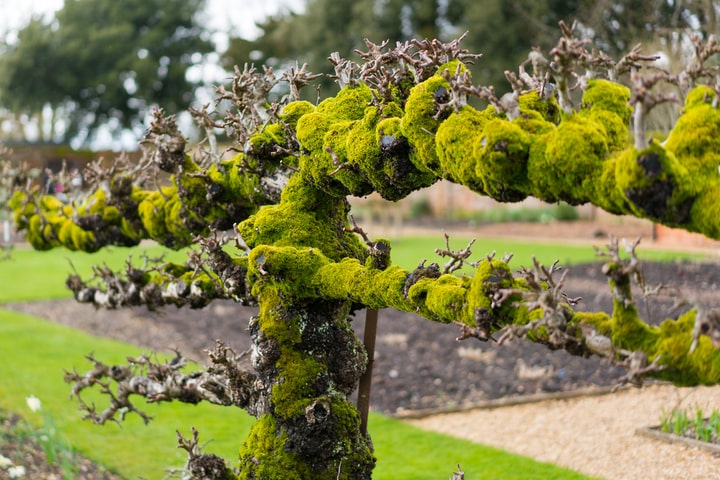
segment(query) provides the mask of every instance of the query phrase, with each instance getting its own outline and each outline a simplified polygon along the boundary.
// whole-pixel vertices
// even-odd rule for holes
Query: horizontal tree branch
[[[614,242],[604,268],[614,299],[614,313],[574,311],[562,289],[564,278],[554,279],[555,271],[537,264],[515,279],[506,261],[490,257],[480,261],[472,277],[440,274],[439,269],[421,266],[410,272],[392,265],[384,270],[367,267],[354,259],[332,262],[320,252],[286,247],[258,247],[250,254],[249,275],[256,276],[257,285],[279,282],[287,278],[294,278],[293,287],[286,287],[286,294],[300,299],[319,298],[351,301],[374,309],[391,308],[414,313],[436,322],[461,324],[461,338],[475,337],[486,341],[499,332],[502,339],[521,337],[581,356],[599,355],[628,368],[627,382],[638,383],[644,375],[660,378],[684,385],[713,384],[720,381],[720,352],[713,346],[715,327],[695,325],[705,321],[694,308],[676,319],[668,318],[658,326],[651,326],[643,321],[633,303],[630,285],[637,269],[635,257],[621,259]]]
[[[188,362],[179,352],[169,361],[159,362],[146,355],[134,358],[128,357],[128,365],[106,365],[90,354],[86,358],[93,363],[93,369],[81,374],[75,371],[65,373],[65,381],[72,384],[72,395],[78,398],[82,408],[86,413],[84,417],[98,424],[122,420],[128,412],[137,413],[147,424],[152,418],[134,405],[132,396],[144,397],[148,403],[166,402],[175,400],[185,403],[196,404],[203,401],[219,405],[240,407],[252,412],[256,410],[261,393],[254,373],[245,354],[237,354],[230,348],[218,341],[214,350],[208,353],[212,365],[205,370],[200,370],[187,374],[182,371]],[[109,405],[102,411],[97,410],[95,404],[89,405],[82,400],[82,392],[97,386],[109,400]]]

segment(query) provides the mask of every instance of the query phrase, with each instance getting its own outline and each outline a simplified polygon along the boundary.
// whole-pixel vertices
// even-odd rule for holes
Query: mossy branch
[[[482,331],[484,339],[501,330],[545,344],[555,349],[562,348],[575,355],[599,355],[636,370],[630,377],[634,381],[642,375],[638,372],[652,363],[654,368],[645,370],[640,373],[684,384],[713,384],[720,381],[720,354],[706,335],[698,339],[698,350],[691,352],[690,345],[696,337],[695,311],[690,311],[676,320],[667,318],[659,327],[651,327],[642,320],[634,306],[616,301],[616,310],[612,316],[603,313],[575,312],[562,292],[562,281],[549,280],[553,272],[538,265],[523,278],[513,278],[506,263],[498,260],[480,261],[474,277],[445,275],[418,275],[393,266],[381,271],[363,266],[356,260],[332,262],[315,253],[304,262],[304,280],[296,284],[297,292],[312,291],[327,299],[348,300],[366,305],[371,308],[391,308],[416,313],[433,321],[463,324],[464,337],[475,336],[472,331]],[[262,249],[263,267],[269,275],[282,277],[290,273],[284,270],[291,264],[281,258],[289,255],[296,260],[301,251],[282,249]],[[617,270],[605,269],[613,275],[609,284],[616,284],[620,275],[629,280],[631,270],[621,274]],[[408,287],[407,280],[415,275],[415,282]],[[642,355],[651,362],[635,361]],[[705,327],[703,331],[715,332]]]
[[[138,266],[129,257],[123,271],[117,273],[106,266],[95,266],[93,278],[84,281],[76,272],[67,279],[66,284],[78,302],[92,304],[98,308],[112,309],[143,305],[154,311],[168,305],[179,307],[202,308],[215,299],[231,299],[243,305],[256,305],[256,300],[250,293],[250,288],[247,282],[247,257],[233,257],[221,248],[223,243],[214,236],[197,240],[201,250],[190,252],[188,261],[184,264],[167,263],[160,259],[144,259],[144,265]]]

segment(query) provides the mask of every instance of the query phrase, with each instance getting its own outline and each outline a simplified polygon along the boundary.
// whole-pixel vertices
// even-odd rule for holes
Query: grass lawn
[[[90,278],[93,264],[104,263],[114,269],[121,269],[130,254],[135,264],[142,264],[142,254],[154,258],[164,254],[167,261],[182,262],[187,259],[187,251],[172,251],[156,245],[131,248],[114,247],[104,249],[94,254],[57,249],[39,253],[29,248],[18,248],[13,251],[10,259],[0,262],[0,302],[63,298],[71,296],[70,292],[65,286],[65,278],[74,271],[71,265],[85,278]],[[546,243],[532,244],[504,239],[483,238],[476,241],[472,248],[473,254],[470,260],[478,260],[496,250],[499,259],[506,253],[515,253],[510,264],[516,270],[522,265],[531,266],[534,255],[541,264],[549,265],[558,259],[563,266],[598,260],[591,246],[572,244],[550,244]],[[392,241],[392,263],[412,271],[422,259],[442,265],[448,260],[433,253],[436,248],[445,249],[445,239],[440,235],[434,237],[403,237]],[[702,254],[682,253],[639,248],[640,259],[669,261],[678,260],[699,260],[708,257]],[[451,249],[465,248],[470,238],[451,238]],[[472,273],[467,267],[465,272]]]
[[[139,418],[132,416],[121,426],[112,424],[100,427],[81,420],[75,401],[68,398],[69,388],[62,380],[63,368],[89,368],[82,355],[94,351],[103,362],[121,362],[126,356],[140,353],[137,348],[114,341],[92,337],[84,333],[25,315],[0,309],[0,349],[4,354],[3,380],[0,384],[0,407],[17,412],[37,424],[41,418],[39,414],[30,412],[24,399],[32,394],[41,399],[45,410],[51,413],[63,435],[84,454],[129,479],[160,479],[165,475],[163,467],[183,465],[184,457],[176,447],[176,430],[189,437],[192,425],[200,431],[202,441],[212,440],[205,450],[233,460],[253,420],[242,411],[206,405],[192,406],[175,404],[149,405],[144,409],[157,418],[147,427]],[[374,479],[396,479],[400,478],[429,479],[448,478],[459,463],[469,478],[531,479],[552,478],[558,479],[587,478],[576,473],[484,446],[417,429],[390,418],[374,415],[369,423],[378,459]],[[167,252],[169,261],[184,261],[186,252],[169,252],[160,246],[133,249],[111,248],[92,255],[58,249],[43,253],[21,248],[14,250],[11,259],[0,263],[0,302],[68,297],[70,293],[64,286],[64,280],[71,271],[69,260],[85,279],[92,273],[91,265],[100,262],[119,269],[131,251],[136,261],[141,261],[141,250],[151,257]],[[533,254],[543,263],[549,264],[558,258],[564,265],[596,260],[594,250],[587,246],[567,245],[526,244],[499,239],[482,239],[475,243],[473,260],[496,250],[500,256],[507,252],[516,253],[511,266],[530,265]],[[433,253],[435,248],[444,248],[444,238],[439,237],[407,237],[393,241],[393,262],[408,269],[415,267],[422,258],[445,263]],[[703,258],[695,255],[640,250],[640,258],[665,260]],[[450,242],[453,249],[466,247],[468,239],[458,238]],[[98,406],[105,405],[98,397]]]
[[[142,255],[146,254],[150,259],[164,254],[167,261],[182,262],[187,259],[186,251],[173,251],[157,245],[146,246],[132,248],[110,247],[91,254],[57,248],[49,251],[38,252],[29,247],[20,247],[13,250],[9,259],[0,262],[0,302],[62,298],[71,296],[71,292],[65,287],[65,280],[73,271],[73,267],[85,278],[92,276],[92,266],[98,264],[106,264],[114,270],[122,269],[126,260],[131,254],[135,264],[142,264]]]
[[[51,414],[64,438],[69,441],[83,454],[128,479],[161,479],[165,474],[164,467],[180,467],[185,459],[176,447],[176,429],[188,437],[193,426],[200,431],[202,441],[212,440],[204,449],[232,461],[253,420],[241,410],[204,405],[195,406],[176,404],[142,405],[144,410],[156,417],[147,427],[137,416],[131,416],[120,426],[113,424],[98,426],[82,420],[75,401],[68,398],[69,386],[62,381],[63,369],[77,367],[80,372],[89,365],[82,357],[82,353],[94,351],[99,359],[105,362],[121,361],[125,356],[139,353],[138,349],[120,342],[97,338],[69,328],[0,308],[0,351],[4,352],[6,360],[0,390],[0,407],[17,412],[38,425],[41,415],[29,411],[24,399],[33,394],[43,402],[43,408]],[[493,448],[418,429],[380,415],[372,415],[369,424],[379,462],[373,477],[377,480],[449,478],[458,462],[470,479],[585,479],[583,475]],[[105,404],[102,398],[95,397],[99,409]]]
[[[478,238],[471,248],[473,254],[470,261],[477,260],[496,251],[496,258],[501,258],[507,253],[513,254],[510,266],[517,270],[520,266],[532,266],[533,256],[541,263],[549,266],[558,259],[562,266],[599,261],[593,246],[574,244],[552,243],[530,243],[500,238]],[[445,249],[445,238],[440,235],[436,236],[423,236],[403,237],[391,241],[393,263],[411,269],[417,266],[420,260],[427,259],[428,263],[436,262],[442,266],[449,259],[440,257],[434,253],[436,248]],[[656,261],[699,260],[709,258],[703,254],[651,249],[643,249],[642,242],[636,251],[640,260]],[[450,245],[453,250],[464,248],[472,238],[450,237]],[[607,241],[599,240],[597,246],[604,247]]]

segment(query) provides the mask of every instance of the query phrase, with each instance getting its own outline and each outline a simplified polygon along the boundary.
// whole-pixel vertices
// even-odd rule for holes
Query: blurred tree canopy
[[[224,66],[228,69],[245,63],[266,64],[277,68],[290,61],[306,62],[311,72],[332,73],[332,66],[327,60],[327,52],[338,51],[344,58],[352,58],[353,49],[363,49],[362,37],[377,43],[387,39],[392,43],[417,38],[436,38],[447,40],[469,32],[462,44],[466,49],[484,54],[473,68],[473,78],[478,82],[510,90],[503,73],[506,67],[524,61],[532,47],[536,46],[546,53],[554,45],[558,22],[563,20],[570,25],[576,19],[582,33],[599,45],[611,56],[625,52],[639,42],[656,51],[663,50],[671,57],[681,54],[687,29],[706,37],[719,31],[716,11],[719,2],[712,0],[374,0],[308,0],[303,13],[286,12],[275,15],[258,24],[262,33],[256,40],[233,38],[223,57]]]
[[[197,85],[185,76],[190,66],[202,60],[202,55],[215,50],[209,39],[209,31],[199,24],[197,14],[204,9],[205,0],[129,0],[121,2],[109,2],[102,0],[70,0],[49,20],[34,18],[18,32],[16,41],[3,43],[0,58],[0,105],[22,124],[32,119],[40,128],[40,140],[63,142],[74,140],[85,143],[92,139],[102,125],[115,132],[141,124],[151,104],[156,104],[171,111],[187,109]]]

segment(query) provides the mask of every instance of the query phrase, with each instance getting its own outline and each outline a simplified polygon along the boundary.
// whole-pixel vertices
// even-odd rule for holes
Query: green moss
[[[165,199],[160,192],[153,192],[146,197],[138,206],[138,213],[144,228],[152,239],[161,239],[167,237],[167,230],[165,218],[165,212],[164,205]]]
[[[714,385],[720,382],[720,351],[714,347],[710,339],[705,336],[701,336],[693,353],[689,354],[692,341],[692,333],[695,321],[696,311],[692,309],[675,320],[670,319],[663,321],[659,328],[660,336],[657,346],[656,353],[661,356],[661,362],[667,368],[658,374],[658,378],[670,380],[677,385]]]
[[[332,121],[353,120],[360,120],[365,115],[365,111],[372,98],[372,93],[369,87],[364,84],[359,84],[352,86],[348,86],[344,88],[334,97],[326,99],[319,104],[316,110],[319,113],[326,114]]]
[[[316,480],[350,480],[369,479],[375,460],[367,441],[359,435],[359,419],[355,410],[347,401],[335,399],[326,399],[330,413],[327,428],[334,428],[334,441],[322,446],[323,452],[328,458],[323,469],[315,468],[310,464],[313,459],[303,459],[292,450],[298,447],[298,439],[292,439],[288,427],[281,426],[269,415],[263,416],[252,428],[248,437],[239,454],[239,478]],[[306,439],[309,444],[320,439]],[[317,429],[323,429],[324,425],[318,425]]]
[[[372,189],[355,164],[354,166],[348,157],[348,149],[356,140],[352,133],[358,122],[347,120],[341,120],[325,126],[323,140],[319,150],[307,155],[302,156],[300,162],[304,176],[318,188],[337,196],[356,195],[361,196],[371,193]]]
[[[630,118],[632,114],[632,109],[629,104],[630,94],[630,90],[621,84],[602,79],[593,79],[588,82],[588,87],[584,92],[582,98],[582,110],[601,110],[613,113],[618,116],[621,122],[626,125],[629,124]]]
[[[473,155],[475,162],[475,173],[482,182],[484,191],[490,196],[501,202],[514,202],[523,200],[527,195],[527,165],[531,141],[531,137],[517,125],[506,120],[496,119],[487,123],[475,144]]]
[[[224,216],[222,205],[232,204],[234,209],[240,217],[235,219],[240,220],[256,210],[258,206],[268,202],[260,188],[258,175],[245,173],[241,168],[246,162],[257,163],[252,158],[248,158],[242,153],[210,166],[206,172],[206,181],[199,186],[205,191],[197,191],[194,198],[205,202],[208,190],[208,183],[215,185],[212,200],[209,205],[206,201],[203,206],[211,208],[216,216]]]
[[[338,172],[337,177],[354,196],[364,196],[370,194],[374,189],[368,174],[373,172],[368,170],[367,165],[380,156],[380,149],[375,137],[375,129],[380,117],[377,107],[368,107],[362,120],[354,122],[347,131],[348,135],[342,139],[343,149],[347,155],[347,161],[350,167]]]
[[[47,212],[56,212],[63,209],[64,204],[61,200],[54,196],[50,195],[42,195],[39,200],[39,204],[42,211]]]
[[[598,334],[608,336],[612,334],[612,318],[604,312],[574,312],[568,324],[568,330],[572,331],[574,330],[577,336],[582,337],[582,333],[579,327],[583,325],[590,325]]]
[[[361,149],[354,149],[353,161],[358,164],[374,189],[385,199],[395,201],[403,198],[413,191],[429,186],[437,180],[436,176],[429,172],[419,171],[409,157],[412,150],[408,139],[403,135],[401,125],[402,121],[400,117],[380,118],[375,126],[372,141],[372,148],[377,154],[364,156],[356,154],[361,153]]]
[[[402,295],[408,272],[397,266],[391,266],[382,271],[367,268],[357,260],[346,258],[337,263],[331,263],[320,268],[317,273],[314,280],[319,293],[325,298],[340,300],[348,299],[365,305],[369,308],[380,309],[390,307],[409,309],[410,302]]]
[[[632,210],[631,209],[629,202],[623,192],[618,186],[616,180],[616,168],[617,158],[621,155],[625,155],[625,153],[613,156],[604,162],[600,178],[595,187],[595,193],[592,199],[593,203],[610,213],[617,214],[624,214]]]
[[[69,220],[62,221],[57,233],[57,238],[60,244],[71,250],[75,251],[79,250],[92,252],[97,250],[97,247],[93,248],[95,245],[95,238],[92,232],[87,232]]]
[[[613,312],[611,319],[612,337],[612,343],[614,347],[632,351],[635,350],[652,351],[654,344],[657,339],[655,331],[640,319],[637,310],[634,305],[624,306],[615,298]]]
[[[552,124],[556,124],[560,122],[561,116],[561,111],[556,99],[552,95],[548,101],[541,100],[538,91],[532,91],[528,93],[520,95],[518,99],[521,117],[526,117],[535,118],[534,112],[539,114],[542,121]]]
[[[602,172],[604,160],[608,157],[608,145],[604,130],[597,123],[577,115],[573,115],[564,120],[555,130],[536,139],[530,150],[528,165],[528,178],[532,184],[532,195],[550,202],[562,200],[572,204],[588,202],[595,192],[595,184]]]
[[[631,211],[635,216],[653,219],[668,225],[680,225],[687,222],[694,197],[695,188],[686,168],[672,155],[655,142],[644,150],[628,149],[616,157],[615,172],[615,181],[617,186],[627,199]]]
[[[716,94],[712,88],[706,85],[697,85],[688,93],[685,99],[685,112],[686,112],[694,108],[706,105],[712,102]]]
[[[720,151],[720,111],[706,103],[697,103],[691,108],[687,108],[685,113],[680,117],[664,145],[665,149],[673,153],[692,176],[697,191],[701,191],[711,184],[718,184],[718,168],[719,164],[718,155]]]
[[[702,233],[711,238],[720,239],[720,222],[717,220],[720,219],[720,186],[713,186],[708,188],[697,196],[690,211],[691,229]]]
[[[437,153],[441,169],[445,178],[457,183],[462,183],[478,193],[484,193],[482,182],[477,182],[474,167],[478,152],[473,152],[473,145],[477,143],[483,129],[493,116],[486,111],[480,112],[471,107],[464,107],[460,112],[451,114],[439,127],[435,136]]]
[[[622,120],[619,116],[614,113],[609,111],[592,109],[588,111],[582,111],[578,114],[584,117],[602,128],[607,141],[609,151],[617,151],[622,150],[628,146],[629,140],[629,131],[628,124]]]
[[[494,324],[512,322],[515,318],[513,313],[517,310],[512,299],[505,302],[499,307],[492,308],[492,297],[499,289],[516,288],[522,288],[522,285],[514,280],[510,268],[507,263],[496,259],[491,260],[483,259],[479,263],[471,282],[467,296],[466,313],[466,318],[473,318],[476,311],[481,310],[486,312]]]
[[[186,209],[183,202],[177,195],[167,200],[163,205],[165,212],[164,217],[166,232],[174,239],[174,243],[181,247],[192,243],[194,235],[187,229],[185,222],[195,219],[199,220],[192,210]]]
[[[284,447],[287,441],[287,434],[278,427],[273,417],[269,415],[265,415],[254,424],[239,453],[239,478],[250,478],[274,480],[284,479],[291,480],[306,480],[315,477],[309,466],[296,455],[286,451]]]
[[[367,255],[365,247],[361,244],[356,235],[344,231],[347,221],[349,206],[344,198],[338,198],[316,189],[311,184],[305,183],[300,175],[294,175],[283,191],[281,204],[264,207],[253,216],[239,225],[238,230],[247,244],[252,248],[262,245],[290,246],[316,248],[326,256],[336,261],[346,257],[365,259]]]
[[[287,104],[282,110],[280,116],[280,120],[286,123],[292,128],[296,128],[298,122],[301,117],[314,111],[315,111],[315,106],[311,103],[307,101],[294,101]]]
[[[270,123],[260,130],[251,135],[248,141],[249,150],[255,154],[262,156],[265,162],[269,161],[273,164],[277,164],[278,160],[274,160],[271,155],[276,145],[284,145],[286,142],[286,134],[285,127],[279,123]]]
[[[277,246],[261,245],[252,249],[248,263],[248,275],[254,276],[257,280],[254,287],[259,292],[267,281],[276,283],[276,288],[281,289],[288,298],[305,298],[309,296],[314,296],[314,292],[307,290],[313,275],[320,267],[330,261],[319,249],[276,245]]]
[[[300,162],[301,169],[306,179],[317,187],[337,196],[345,196],[351,194],[357,194],[361,195],[369,193],[367,184],[354,168],[349,172],[343,171],[347,166],[347,147],[349,143],[348,138],[355,121],[345,120],[331,122],[330,116],[319,112],[314,112],[302,117],[298,123],[298,140],[309,153],[301,157]]]
[[[318,393],[315,387],[316,382],[320,381],[320,376],[327,372],[327,366],[286,346],[282,350],[275,365],[278,370],[277,377],[277,383],[273,386],[270,400],[276,414],[282,418],[287,419],[303,414],[306,407]]]
[[[343,251],[335,233],[321,226],[315,214],[295,208],[292,203],[283,203],[263,208],[256,214],[248,220],[239,225],[239,232],[247,244],[252,248],[263,245],[292,246],[312,248],[320,246],[322,252],[328,256],[343,258],[348,252]]]
[[[605,136],[609,150],[616,151],[624,149],[629,144],[629,125],[632,109],[629,105],[630,91],[625,86],[601,79],[596,79],[588,81],[588,87],[583,94],[582,101],[582,107],[577,116],[585,118],[601,127]]]
[[[444,323],[450,323],[454,321],[461,321],[462,314],[466,311],[466,294],[469,284],[469,279],[456,277],[452,275],[443,275],[437,279],[422,278],[408,289],[408,299],[423,310],[428,311],[432,320]]]
[[[312,156],[323,156],[323,151],[324,137],[333,122],[331,115],[327,114],[322,111],[316,111],[305,114],[298,120],[296,136],[302,148],[310,152]]]
[[[389,102],[382,104],[381,111],[381,115],[383,119],[388,118],[401,118],[404,114],[404,110],[395,102]]]
[[[437,108],[434,93],[444,91],[449,91],[449,86],[446,80],[437,75],[413,87],[405,105],[405,113],[401,122],[402,134],[413,146],[413,150],[410,155],[410,159],[418,170],[441,176],[442,172],[439,159],[436,152],[434,136],[442,121],[433,118],[437,113]]]

